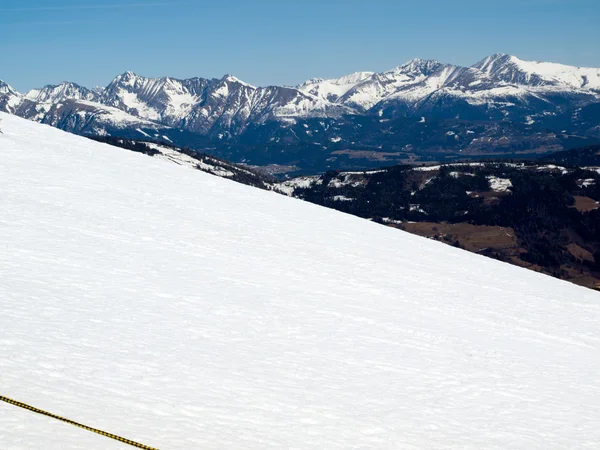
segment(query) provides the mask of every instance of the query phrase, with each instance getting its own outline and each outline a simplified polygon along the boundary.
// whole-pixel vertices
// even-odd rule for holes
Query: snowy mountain
[[[140,138],[146,135],[166,135],[178,145],[213,151],[220,156],[260,164],[279,162],[309,167],[300,154],[319,153],[307,147],[318,146],[321,152],[352,150],[396,153],[395,164],[407,158],[426,161],[444,151],[456,156],[474,148],[483,155],[488,149],[514,155],[524,149],[534,153],[556,151],[600,140],[600,69],[572,67],[559,64],[523,61],[511,55],[495,54],[469,68],[428,60],[415,59],[386,72],[359,72],[336,79],[313,79],[294,87],[273,86],[254,87],[230,75],[217,79],[194,78],[183,80],[168,77],[149,78],[126,72],[116,77],[107,87],[90,90],[69,82],[30,91],[23,96],[4,84],[0,88],[0,110],[82,134],[114,135]],[[463,140],[446,142],[442,137],[456,124],[464,124]],[[335,160],[336,156],[328,154],[322,160]],[[328,167],[319,161],[320,171]],[[407,150],[411,155],[399,155]]]
[[[505,54],[494,54],[473,66],[478,69],[492,79],[513,84],[537,87],[551,87],[581,89],[587,89],[600,92],[600,69],[575,67],[553,63],[529,61],[525,61],[513,56]]]
[[[350,76],[348,83],[348,77],[344,77],[338,80],[320,80],[305,83],[299,86],[300,89],[323,97],[335,102],[354,107],[358,110],[367,111],[383,100],[395,94],[420,86],[446,66],[436,61],[428,61],[416,59],[389,71],[381,73],[361,72],[358,77]],[[332,86],[347,88],[338,96],[332,96]],[[434,90],[439,88],[439,79],[430,83]]]
[[[309,80],[297,87],[302,91],[314,95],[328,101],[335,102],[341,98],[350,90],[358,85],[362,82],[371,78],[375,74],[372,72],[356,72],[356,73],[337,79],[330,79],[326,80],[320,79],[315,79]]]
[[[186,80],[178,80],[166,77],[158,79],[146,78],[128,72],[117,77],[107,87],[100,98],[100,102],[123,110],[138,117],[205,135],[209,134],[224,135],[239,134],[251,123],[260,123],[268,119],[322,114],[336,116],[349,111],[342,107],[334,106],[294,89],[282,87],[257,88],[241,81],[231,75],[227,75],[220,79],[207,79],[197,78]]]
[[[351,85],[343,94],[336,97],[331,95],[331,86],[345,85],[338,80],[319,80],[302,84],[300,88],[333,101],[367,110],[378,104],[378,111],[385,110],[386,104],[400,101],[405,103],[408,111],[418,109],[423,110],[422,105],[432,102],[431,96],[438,100],[444,96],[453,96],[475,106],[502,98],[523,97],[531,96],[542,97],[558,92],[583,94],[597,101],[600,97],[600,69],[581,68],[549,63],[528,62],[509,55],[497,54],[484,59],[470,68],[442,64],[436,61],[415,59],[388,72],[365,75]]]
[[[1,80],[0,81],[0,111],[10,112],[10,113],[14,112],[14,108],[21,102],[21,95],[16,91],[9,85]]]
[[[25,94],[25,98],[37,102],[51,102],[55,103],[67,100],[84,100],[93,101],[98,100],[98,95],[94,91],[70,82],[64,82],[58,85],[48,85],[41,89],[35,89],[31,90]]]
[[[2,348],[2,394],[73,420],[161,449],[401,448],[452,449],[593,448],[600,439],[600,382],[597,376],[600,347],[600,295],[592,291],[331,210],[72,135],[1,113],[3,133],[0,137],[1,165],[0,278]],[[125,444],[0,402],[0,440],[9,449],[118,449]]]
[[[5,95],[17,95],[17,93],[12,87],[1,80],[0,81],[0,94]]]

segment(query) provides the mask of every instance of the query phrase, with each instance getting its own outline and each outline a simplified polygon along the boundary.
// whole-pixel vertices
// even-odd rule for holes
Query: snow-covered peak
[[[495,53],[485,58],[473,66],[474,67],[478,68],[484,72],[489,73],[492,71],[492,68],[498,65],[506,64],[512,57],[511,55],[504,53]]]
[[[130,71],[127,71],[119,75],[113,80],[111,84],[117,84],[128,85],[133,86],[138,78],[139,78],[134,72]]]
[[[0,111],[4,111],[8,112],[13,113],[18,106],[23,100],[23,96],[14,89],[8,84],[0,80]]]
[[[226,74],[221,78],[221,82],[222,81],[239,84],[243,85],[243,86],[255,89],[255,86],[249,84],[230,74]]]
[[[318,77],[314,77],[314,78],[309,79],[300,84],[295,87],[300,88],[307,86],[317,84],[322,82],[326,80],[323,78]]]
[[[43,88],[30,90],[26,93],[25,97],[30,100],[42,102],[59,102],[67,99],[82,100],[95,100],[97,95],[92,91],[73,82],[63,82],[58,85],[48,85]]]
[[[434,60],[425,60],[416,58],[409,61],[386,73],[401,73],[415,75],[423,75],[427,76],[431,74],[444,65],[438,61]]]
[[[359,71],[361,72],[355,72],[349,75],[345,76],[336,79],[328,80],[332,83],[338,85],[344,85],[355,84],[367,80],[373,76],[374,72]]]
[[[305,93],[306,93],[316,96],[325,100],[335,102],[342,97],[349,91],[357,86],[361,83],[370,79],[375,74],[372,72],[356,72],[349,75],[333,79],[328,79],[314,78],[305,82],[298,86],[298,89]]]
[[[600,69],[579,67],[547,62],[527,61],[508,54],[499,53],[488,57],[473,66],[491,78],[508,83],[532,86],[551,86],[567,88],[600,90]]]
[[[0,94],[17,95],[19,95],[17,91],[16,91],[8,84],[1,80],[0,81]]]
[[[504,53],[489,56],[470,68],[441,63],[435,60],[414,59],[386,72],[356,72],[342,77],[329,79],[315,78],[295,87],[272,86],[254,87],[229,74],[219,78],[208,79],[204,78],[178,79],[170,77],[146,78],[129,71],[117,76],[106,88],[89,90],[73,83],[63,83],[28,92],[26,101],[8,85],[0,86],[0,109],[46,122],[47,104],[40,109],[31,102],[59,104],[64,100],[87,100],[119,109],[133,116],[195,133],[214,136],[231,136],[242,133],[250,124],[261,124],[271,120],[283,121],[309,117],[325,117],[336,118],[341,115],[370,113],[390,116],[444,110],[444,115],[460,101],[476,107],[486,105],[489,111],[501,110],[504,115],[509,107],[521,114],[521,107],[528,115],[540,113],[540,101],[548,105],[548,113],[559,112],[566,105],[573,107],[600,100],[600,69],[581,68],[551,63],[529,62]]]
[[[129,79],[131,79],[137,77],[137,75],[132,71],[127,71],[122,74],[121,75],[122,78],[126,80]]]
[[[337,78],[333,78],[327,79],[316,77],[308,80],[304,82],[297,86],[300,90],[309,86],[320,84],[326,82],[326,83],[338,86],[350,85],[350,84],[354,85],[358,83],[366,80],[370,78],[374,75],[374,72],[359,71],[354,73]]]
[[[505,53],[496,53],[485,58],[471,67],[478,69],[486,75],[492,77],[511,75],[520,67],[514,62],[521,61],[517,58]]]
[[[336,79],[321,80],[319,79],[308,81],[298,87],[302,91],[335,103],[341,103],[354,109],[366,111],[381,101],[385,99],[412,88],[418,88],[420,96],[439,88],[457,67],[446,65],[434,60],[415,59],[391,70],[382,73],[360,72]]]

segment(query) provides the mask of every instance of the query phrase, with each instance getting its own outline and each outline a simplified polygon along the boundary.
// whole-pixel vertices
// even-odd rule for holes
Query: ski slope
[[[161,449],[597,449],[600,441],[600,294],[568,283],[271,192],[258,190],[165,161],[115,148],[1,113],[0,164],[0,394],[85,424]],[[8,449],[127,449],[132,447],[0,402],[0,447]]]

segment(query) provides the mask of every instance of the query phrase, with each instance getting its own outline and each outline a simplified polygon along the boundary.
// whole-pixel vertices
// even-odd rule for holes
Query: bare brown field
[[[599,203],[595,200],[591,198],[582,196],[574,196],[575,202],[574,206],[578,211],[583,212],[587,212],[591,211],[600,207]]]
[[[517,247],[517,240],[514,232],[511,228],[507,228],[492,226],[477,226],[466,223],[448,224],[444,223],[422,222],[416,223],[404,223],[399,226],[406,231],[423,236],[452,243],[458,242],[461,247],[472,252],[479,252],[488,248],[499,250]]]
[[[407,155],[400,152],[382,152],[363,150],[340,150],[330,153],[333,155],[345,155],[352,159],[365,159],[375,161],[389,161],[391,157],[393,159],[397,159],[401,156],[405,156]]]
[[[453,245],[475,253],[491,254],[499,259],[518,266],[557,277],[557,273],[552,273],[537,265],[532,264],[520,258],[525,251],[520,246],[513,229],[495,226],[479,226],[466,223],[449,224],[447,223],[419,222],[390,225],[411,233],[443,242],[449,245]],[[585,287],[600,290],[600,277],[585,268],[564,265],[559,268],[561,273],[559,277],[566,280]],[[574,257],[582,261],[594,261],[593,254],[576,244],[570,244],[567,249]]]
[[[569,253],[575,257],[583,261],[593,262],[594,258],[592,254],[588,251],[580,246],[574,243],[572,243],[568,245],[568,247]]]

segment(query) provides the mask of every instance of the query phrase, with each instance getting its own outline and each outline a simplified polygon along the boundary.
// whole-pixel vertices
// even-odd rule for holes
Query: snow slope
[[[336,79],[329,79],[325,80],[321,79],[315,79],[309,80],[298,86],[298,89],[302,91],[330,101],[335,101],[347,93],[351,89],[358,85],[360,83],[372,77],[375,74],[372,72],[358,72]]]
[[[542,85],[576,89],[588,89],[600,91],[600,69],[592,68],[571,66],[555,63],[522,60],[514,56],[500,53],[488,57],[478,63],[474,66],[490,77],[510,83],[538,86]]]
[[[164,161],[105,145],[1,113],[3,134],[0,138],[0,297],[3,303],[0,318],[0,394],[160,449],[368,449],[536,449],[595,448],[600,440],[600,294],[577,286],[271,192],[259,190]],[[0,443],[9,449],[127,449],[125,445],[0,402]]]

